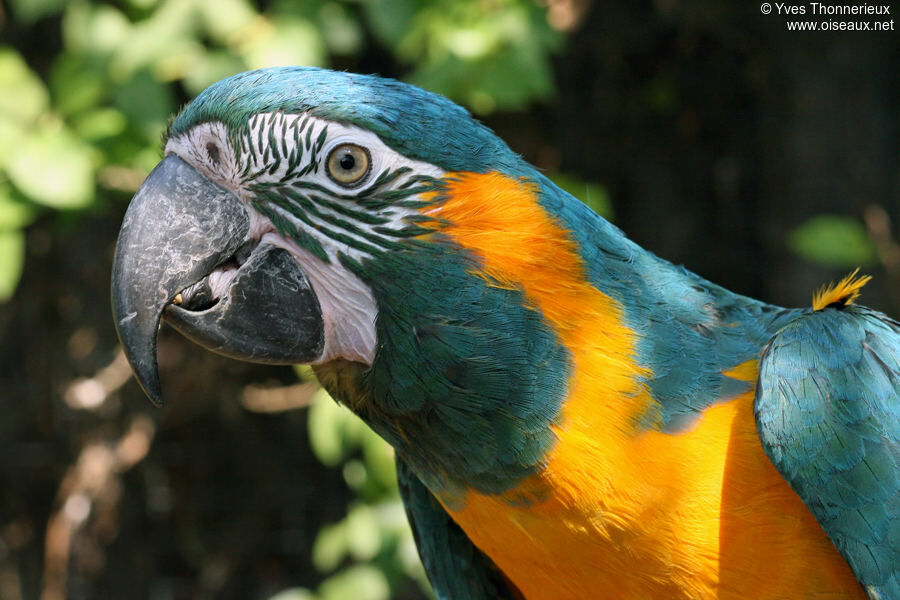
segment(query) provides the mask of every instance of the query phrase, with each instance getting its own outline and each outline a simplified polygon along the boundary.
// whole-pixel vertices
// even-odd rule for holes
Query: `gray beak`
[[[259,244],[250,238],[250,219],[244,204],[236,195],[206,178],[178,157],[170,154],[158,165],[139,188],[126,213],[115,252],[112,276],[112,305],[116,327],[126,355],[144,392],[158,405],[163,399],[157,364],[157,330],[163,317],[188,338],[215,352],[245,361],[284,364],[311,362],[320,356],[325,342],[320,306],[309,281],[292,255],[280,247]],[[213,272],[228,274],[218,286],[211,283]]]

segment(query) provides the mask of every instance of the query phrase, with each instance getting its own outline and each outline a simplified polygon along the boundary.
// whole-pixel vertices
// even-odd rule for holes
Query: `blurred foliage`
[[[89,0],[15,0],[10,4],[17,26],[25,31],[51,19],[58,23],[62,44],[42,73],[37,74],[19,48],[0,44],[0,251],[0,301],[13,293],[22,267],[23,229],[38,215],[49,210],[67,212],[102,209],[109,191],[133,191],[159,158],[159,140],[168,120],[180,104],[217,80],[247,69],[281,65],[330,66],[362,54],[370,37],[389,50],[408,71],[406,79],[464,103],[478,113],[522,108],[532,101],[549,97],[554,92],[549,54],[560,45],[563,36],[548,25],[544,9],[530,0],[476,0],[428,2],[423,0],[315,1],[275,0],[262,9],[248,0],[129,0],[118,3]]]
[[[863,224],[851,217],[824,214],[813,217],[789,233],[789,244],[792,250],[807,260],[829,267],[848,268],[870,266],[876,262],[877,254],[875,246]]]
[[[513,0],[498,0],[494,2],[441,0],[436,2],[400,0],[376,0],[363,3],[367,18],[379,40],[388,47],[394,48],[398,59],[415,65],[407,80],[427,89],[440,92],[468,106],[478,113],[486,113],[496,109],[521,109],[533,99],[547,99],[553,92],[552,74],[547,53],[560,45],[562,35],[549,27],[544,11],[536,3]]]

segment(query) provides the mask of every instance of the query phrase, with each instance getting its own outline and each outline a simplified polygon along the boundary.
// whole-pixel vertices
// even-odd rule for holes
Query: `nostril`
[[[218,164],[220,163],[220,151],[218,145],[213,142],[206,143],[206,149],[209,157],[213,163]]]

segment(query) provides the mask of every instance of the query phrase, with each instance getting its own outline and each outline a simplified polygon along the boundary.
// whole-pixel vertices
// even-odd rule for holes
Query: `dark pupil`
[[[355,165],[355,159],[352,155],[348,153],[341,157],[339,163],[342,169],[349,171],[353,169]]]

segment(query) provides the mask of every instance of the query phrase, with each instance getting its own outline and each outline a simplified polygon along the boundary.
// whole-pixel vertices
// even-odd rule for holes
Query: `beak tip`
[[[158,407],[163,405],[161,384],[158,370],[156,337],[159,325],[159,315],[150,322],[140,322],[129,319],[117,320],[117,331],[126,357],[136,380],[141,388],[152,403]]]
[[[142,386],[143,390],[153,405],[157,408],[163,408],[165,404],[162,395],[161,390],[157,389],[152,391]]]
[[[163,406],[163,397],[161,385],[158,372],[158,367],[155,360],[135,360],[135,355],[130,355],[126,352],[130,362],[134,376],[141,389],[152,403],[157,407]],[[155,349],[152,358],[155,359]]]

